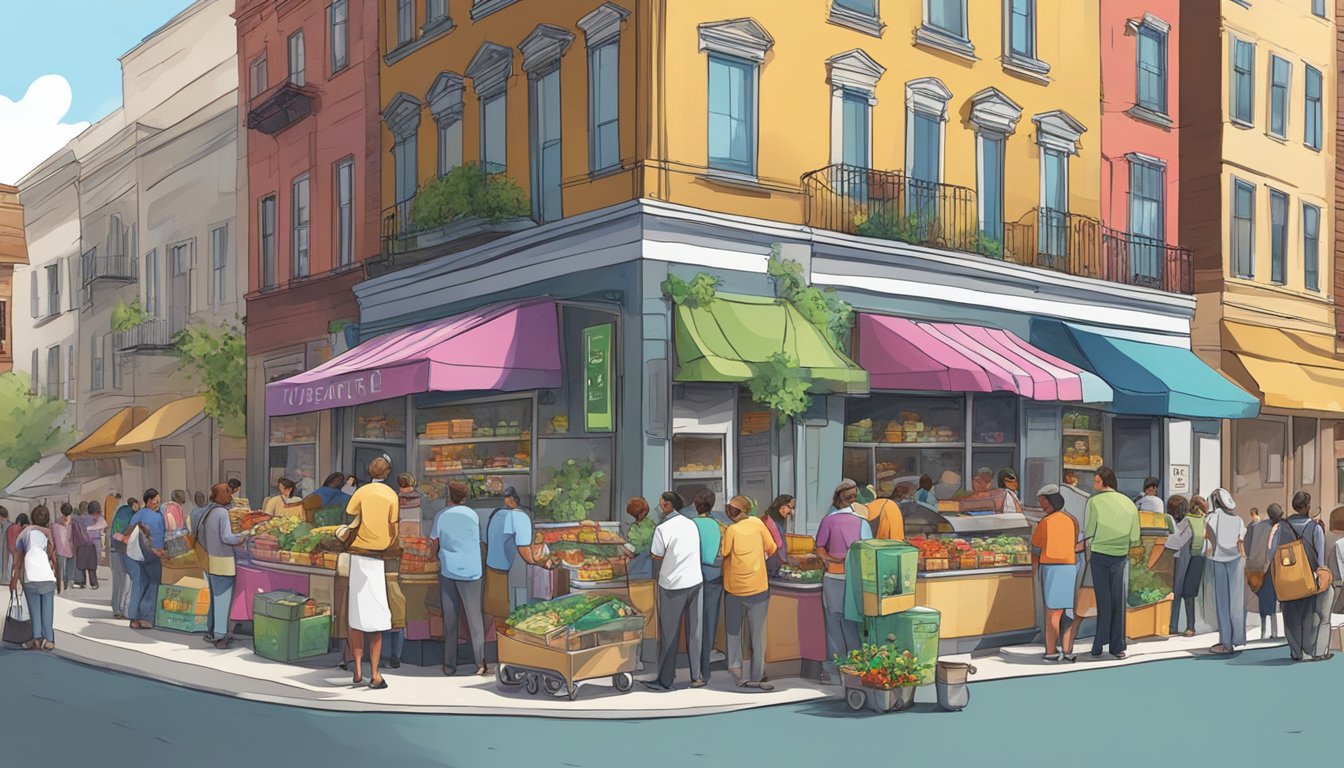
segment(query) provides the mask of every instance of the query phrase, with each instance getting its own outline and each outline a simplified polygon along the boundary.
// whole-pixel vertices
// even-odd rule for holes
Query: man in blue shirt
[[[141,629],[152,628],[162,570],[161,558],[163,554],[165,525],[160,509],[161,498],[158,491],[153,488],[146,490],[143,497],[145,504],[130,520],[126,533],[127,537],[140,535],[148,538],[148,547],[143,546],[146,542],[142,538],[139,551],[143,559],[128,558],[131,567],[132,589],[128,612],[132,628]]]
[[[475,510],[465,505],[468,491],[464,484],[454,481],[448,484],[447,490],[450,506],[437,515],[429,536],[435,542],[440,566],[440,591],[444,630],[444,654],[443,673],[450,676],[455,674],[458,655],[459,616],[465,611],[477,676],[487,674],[484,652],[484,633],[482,609],[482,558],[479,517]]]
[[[703,580],[703,605],[704,613],[700,668],[703,682],[708,683],[711,676],[710,655],[715,642],[724,593],[722,565],[722,558],[719,553],[722,536],[725,526],[712,515],[717,496],[709,489],[700,489],[693,498],[692,504],[697,513],[694,521],[697,525],[701,547],[701,565]]]
[[[509,594],[508,573],[519,556],[528,564],[540,565],[533,556],[531,547],[533,536],[531,521],[520,507],[520,499],[514,487],[505,488],[504,499],[505,506],[494,511],[487,520],[486,531],[487,548],[485,561],[486,569],[484,577],[484,612],[501,620],[507,617],[512,607]]]

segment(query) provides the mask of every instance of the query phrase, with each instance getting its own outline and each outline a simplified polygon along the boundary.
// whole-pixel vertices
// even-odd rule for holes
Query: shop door
[[[1313,507],[1319,507],[1325,505],[1320,495],[1320,457],[1318,436],[1319,422],[1316,418],[1292,417],[1294,475],[1295,485],[1292,491],[1303,490],[1312,495]]]
[[[1144,480],[1150,476],[1163,477],[1166,473],[1158,471],[1162,464],[1157,418],[1143,418],[1114,417],[1112,421],[1112,464],[1118,479],[1119,491],[1131,497],[1138,497],[1142,492]],[[1159,488],[1159,495],[1165,495],[1165,488]]]

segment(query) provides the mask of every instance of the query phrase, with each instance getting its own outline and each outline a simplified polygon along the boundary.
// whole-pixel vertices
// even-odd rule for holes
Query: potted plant
[[[851,709],[857,711],[867,704],[870,709],[879,713],[906,710],[913,702],[916,688],[932,665],[921,661],[909,651],[899,651],[892,645],[865,645],[844,657],[836,656],[834,660],[844,678],[847,703]]]

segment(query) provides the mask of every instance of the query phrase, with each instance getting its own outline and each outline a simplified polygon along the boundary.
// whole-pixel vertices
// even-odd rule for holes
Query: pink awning
[[[350,406],[432,391],[514,391],[560,387],[561,379],[557,305],[547,298],[502,304],[404,329],[372,339],[316,368],[266,386],[267,416],[281,416]]]
[[[858,317],[858,363],[869,372],[871,388],[891,390],[969,392],[1010,392],[1035,400],[1079,401],[1083,399],[1083,374],[1078,368],[1040,350],[1008,331],[964,324],[914,321],[909,319],[860,313]]]

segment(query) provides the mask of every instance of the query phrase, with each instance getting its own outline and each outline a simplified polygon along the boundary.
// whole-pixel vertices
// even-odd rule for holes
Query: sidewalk
[[[749,692],[732,687],[727,672],[717,672],[709,687],[697,690],[682,688],[673,693],[652,693],[636,684],[634,691],[620,695],[606,683],[583,686],[576,700],[497,690],[494,677],[444,677],[438,668],[406,666],[385,672],[389,687],[379,692],[350,686],[350,673],[339,670],[335,653],[293,664],[271,662],[254,654],[246,637],[228,652],[209,648],[200,636],[160,630],[131,630],[126,621],[113,621],[109,607],[110,585],[105,582],[101,590],[69,590],[56,600],[57,655],[79,662],[185,687],[261,702],[329,711],[435,714],[517,715],[564,718],[629,719],[712,714],[840,697],[841,688],[798,679],[779,679],[773,692]],[[1077,664],[1044,663],[1042,646],[1021,646],[944,658],[973,663],[977,669],[973,682],[1070,673],[1206,654],[1217,638],[1205,635],[1140,641],[1130,645],[1128,658],[1122,661],[1109,657],[1091,658],[1082,642]],[[919,689],[917,701],[934,701],[933,686]],[[1283,641],[1253,642],[1247,648],[1282,646]]]

